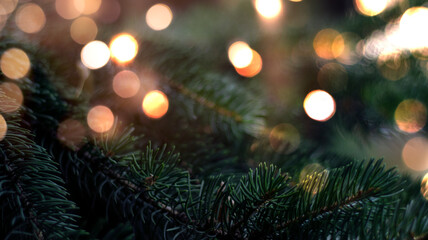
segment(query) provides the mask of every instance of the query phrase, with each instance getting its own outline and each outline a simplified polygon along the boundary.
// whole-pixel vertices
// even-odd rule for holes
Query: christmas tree
[[[312,2],[305,0],[167,1],[69,0],[41,1],[0,0],[0,71],[0,239],[428,239],[428,169],[426,125],[427,117],[428,35],[425,30],[428,19],[428,9],[424,1],[390,0],[369,0]]]

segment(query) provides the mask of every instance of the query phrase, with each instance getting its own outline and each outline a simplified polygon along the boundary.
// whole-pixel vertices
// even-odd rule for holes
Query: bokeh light
[[[318,163],[313,163],[305,166],[301,171],[299,175],[299,183],[302,184],[307,184],[305,190],[309,192],[310,190],[312,194],[316,194],[322,190],[325,186],[326,180],[327,182],[328,173],[326,169],[321,165]]]
[[[423,178],[421,182],[421,193],[423,197],[427,200],[428,200],[428,173],[426,173]]]
[[[303,104],[306,114],[311,118],[317,121],[326,121],[330,119],[334,114],[336,109],[336,105],[334,100],[332,96],[328,93],[322,90],[314,90],[309,93],[306,97]]]
[[[395,111],[395,121],[397,125],[400,130],[409,133],[414,133],[419,131],[425,126],[427,118],[427,110],[423,103],[413,99],[408,99],[401,102],[397,107]]]
[[[11,82],[5,82],[1,84],[0,85],[0,111],[6,113],[8,113],[16,111],[22,106],[23,100],[24,99],[23,94],[20,88],[15,84]]]
[[[143,98],[142,108],[144,112],[148,117],[157,119],[162,117],[167,113],[169,106],[169,102],[167,97],[163,92],[156,90],[152,91],[151,91],[145,95],[144,100]]]
[[[81,44],[85,44],[95,39],[98,32],[98,29],[96,24],[95,21],[88,17],[81,17],[74,20],[70,28],[70,34],[73,40],[77,43]]]
[[[415,137],[411,139],[404,145],[402,152],[402,158],[407,167],[413,170],[418,171],[424,171],[428,169],[428,139],[427,139],[423,137]]]
[[[370,16],[374,16],[379,14],[384,11],[387,6],[388,2],[388,0],[355,0],[354,2],[357,12],[358,12],[363,15]]]
[[[15,16],[15,20],[16,24],[20,30],[26,33],[36,33],[40,31],[44,26],[46,22],[46,17],[44,12],[41,7],[36,4],[32,3],[28,3],[19,7],[17,11]]]
[[[402,37],[404,42],[403,45],[410,49],[419,49],[428,47],[428,33],[426,30],[426,25],[428,21],[428,8],[424,7],[413,7],[406,10],[402,16],[399,24],[400,34]]]
[[[16,79],[15,80],[23,77],[26,76],[31,67],[30,61],[27,55],[23,50],[16,48],[12,48],[7,50],[2,54],[0,61],[0,68],[4,75],[5,74],[8,78],[12,79]]]
[[[324,65],[323,65],[319,71],[317,77],[317,79],[321,87],[329,91],[335,92],[339,92],[345,90],[347,86],[348,76],[346,69],[341,65],[337,63],[328,63]]]
[[[173,14],[171,10],[167,5],[163,4],[155,4],[147,11],[146,18],[147,25],[154,30],[158,31],[166,29],[170,24],[171,23],[173,18]]]
[[[264,18],[268,19],[272,19],[277,17],[281,14],[282,8],[282,4],[281,0],[255,0],[255,7],[258,13]]]
[[[400,53],[396,52],[397,53],[393,53],[383,54],[379,55],[377,62],[377,66],[382,76],[389,80],[395,81],[400,79],[404,77],[408,73],[410,66],[408,59]]]
[[[0,5],[4,11],[5,16],[6,15],[12,13],[15,9],[17,5],[18,1],[19,0],[1,0],[0,3]]]
[[[296,150],[298,147],[300,143],[300,136],[299,132],[293,125],[285,123],[276,126],[272,129],[269,135],[269,141],[272,148],[273,149],[278,152],[286,153],[290,153]]]
[[[114,37],[110,43],[110,50],[113,61],[114,60],[120,63],[126,63],[131,61],[134,59],[138,52],[138,44],[135,38],[131,35],[126,33],[122,33]]]
[[[319,57],[326,59],[333,59],[339,57],[345,49],[345,45],[344,40],[341,34],[335,30],[333,29],[323,29],[317,33],[313,41],[313,46],[316,53]]]
[[[253,54],[252,60],[250,64],[247,66],[243,68],[235,68],[238,74],[239,74],[244,77],[250,78],[255,76],[260,73],[260,72],[262,69],[262,59],[259,53],[254,50],[252,50]]]
[[[244,68],[250,65],[253,59],[253,51],[246,42],[238,41],[230,45],[229,49],[228,50],[228,56],[230,61],[235,68]]]
[[[57,11],[58,15],[65,19],[73,19],[79,17],[81,13],[76,7],[74,1],[75,0],[56,0],[55,3],[56,13]]]
[[[79,121],[72,119],[66,119],[59,124],[57,131],[57,137],[61,143],[73,150],[76,150],[80,148],[84,142],[83,141],[86,135],[86,130],[84,126]]]
[[[102,1],[100,0],[72,0],[74,1],[74,5],[78,12],[79,12],[82,14],[89,15],[94,13],[98,11],[101,5]]]
[[[110,52],[109,48],[104,42],[98,41],[92,41],[90,42],[84,46],[81,52],[81,60],[82,62],[87,68],[92,69],[98,69],[106,65],[108,62],[110,58]]]
[[[5,137],[7,133],[7,125],[6,121],[2,115],[0,113],[0,141],[2,141]]]
[[[134,72],[126,70],[123,70],[115,75],[113,79],[113,89],[117,95],[118,95],[123,98],[127,98],[135,96],[139,90],[140,86],[140,80],[136,74]]]
[[[360,43],[361,39],[357,34],[349,32],[346,32],[341,34],[336,37],[333,43],[334,48],[340,50],[340,46],[343,40],[344,45],[342,53],[337,57],[336,58],[340,63],[348,65],[352,65],[357,63],[360,60],[361,56],[359,52],[358,51],[358,44]]]
[[[94,107],[88,112],[87,117],[87,122],[89,127],[95,132],[99,133],[103,133],[109,131],[112,127],[114,123],[114,116],[111,110],[107,107],[102,105],[99,105]]]

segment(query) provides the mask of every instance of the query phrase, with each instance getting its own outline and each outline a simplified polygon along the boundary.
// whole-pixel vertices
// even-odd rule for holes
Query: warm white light
[[[46,22],[46,19],[44,11],[36,4],[32,3],[28,3],[21,6],[20,7],[17,11],[15,18],[16,25],[17,25],[19,29],[26,33],[35,33],[40,31],[44,26]]]
[[[0,141],[1,141],[5,138],[7,131],[7,124],[3,116],[0,113]]]
[[[379,14],[384,11],[387,6],[388,2],[388,0],[355,0],[355,2],[356,10],[361,14],[368,16],[374,16]]]
[[[57,11],[58,15],[65,19],[72,19],[77,18],[81,14],[76,7],[73,0],[56,0],[55,3],[56,13]]]
[[[416,137],[411,139],[405,144],[405,145],[402,151],[402,158],[407,167],[413,170],[418,171],[424,171],[428,169],[428,139],[427,139],[423,137]]]
[[[0,111],[6,113],[14,112],[18,110],[22,105],[24,97],[22,92],[20,88],[15,84],[11,82],[3,82],[0,86]]]
[[[11,79],[18,79],[23,77],[26,76],[31,67],[30,61],[27,55],[23,50],[16,48],[12,48],[7,50],[2,54],[0,61],[0,68],[4,75]]]
[[[416,49],[428,47],[428,33],[426,30],[426,26],[428,22],[428,8],[424,7],[412,7],[414,8],[407,9],[402,16],[400,20],[400,35],[404,38],[402,38],[404,42],[403,45],[410,49]]]
[[[260,55],[254,50],[252,50],[253,53],[253,57],[251,63],[247,66],[243,68],[236,68],[234,69],[238,72],[237,73],[244,77],[250,78],[256,76],[262,69],[262,59]]]
[[[155,119],[163,117],[167,112],[168,111],[169,103],[167,96],[162,92],[160,91],[156,90],[150,92],[144,97],[142,105],[143,110],[146,115],[151,118],[155,118]]]
[[[112,127],[114,123],[114,116],[112,112],[108,107],[100,105],[94,107],[88,112],[87,117],[87,122],[89,127],[94,131],[98,133],[101,133],[109,131]]]
[[[311,118],[318,121],[326,121],[330,119],[334,115],[336,107],[335,102],[332,96],[326,92],[321,90],[314,90],[307,95],[304,101],[304,109],[307,115]]]
[[[95,39],[96,35],[97,35],[98,29],[96,24],[91,18],[87,17],[81,17],[75,20],[74,20],[71,26],[70,31],[71,36],[74,41],[80,44],[85,44]]]
[[[102,1],[100,0],[70,0],[74,2],[74,5],[77,10],[78,11],[82,14],[89,15],[97,12],[99,9],[101,5]]]
[[[263,17],[268,19],[272,19],[277,17],[280,15],[282,8],[282,4],[281,0],[256,0],[255,3],[255,7],[258,13]]]
[[[167,5],[163,4],[157,4],[153,6],[147,11],[146,17],[146,21],[148,25],[148,26],[154,30],[159,31],[167,28],[170,24],[173,18],[173,15],[171,10]]]
[[[138,44],[135,38],[131,35],[126,33],[122,33],[114,37],[113,39],[110,43],[110,50],[113,61],[114,60],[120,63],[126,63],[131,61],[134,59],[138,52]]]
[[[106,65],[108,62],[110,58],[110,51],[107,45],[104,43],[100,41],[93,41],[91,42],[90,42],[84,46],[81,52],[81,60],[84,65],[90,69],[98,69]]]
[[[113,80],[113,89],[117,95],[118,95],[123,98],[127,98],[135,96],[139,90],[140,86],[140,81],[138,77],[134,72],[126,70],[124,70],[116,74]]]
[[[237,68],[244,68],[251,64],[251,63],[253,59],[253,51],[246,42],[238,41],[236,42],[235,42],[231,45],[230,46],[228,50],[228,54],[230,62]]]

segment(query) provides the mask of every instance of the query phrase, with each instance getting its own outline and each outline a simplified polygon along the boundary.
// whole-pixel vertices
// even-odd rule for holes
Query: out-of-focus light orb
[[[98,69],[106,65],[108,62],[110,58],[110,52],[109,48],[104,42],[98,41],[92,41],[90,42],[84,46],[81,52],[81,60],[82,62],[87,68],[92,69]]]
[[[335,30],[333,29],[324,29],[320,31],[319,31],[315,37],[313,41],[313,46],[316,53],[319,57],[326,59],[332,59],[336,58],[340,56],[344,50],[345,46],[344,44],[344,40],[341,34]]]
[[[345,90],[347,86],[348,75],[346,69],[341,65],[337,63],[328,63],[324,65],[323,65],[319,71],[317,77],[318,82],[322,88],[328,90],[328,91],[339,92]]]
[[[102,1],[100,0],[73,0],[74,2],[75,8],[82,14],[89,15],[94,13],[98,11],[101,5]]]
[[[12,79],[16,79],[15,80],[23,77],[26,76],[30,69],[31,63],[30,65],[30,60],[26,53],[22,50],[17,48],[13,48],[6,50],[2,55],[0,61],[0,68],[4,75],[5,74],[8,78]]]
[[[260,73],[260,72],[262,69],[262,59],[260,55],[254,50],[252,50],[253,54],[253,57],[251,63],[247,66],[243,68],[235,68],[238,74],[239,74],[244,77],[250,78],[255,76]]]
[[[24,97],[22,92],[20,88],[16,84],[9,82],[5,82],[1,84],[0,85],[0,111],[6,113],[14,112],[18,110],[22,105]]]
[[[95,39],[96,36],[98,32],[98,29],[96,24],[95,21],[88,17],[81,17],[74,20],[70,28],[70,34],[73,40],[77,43],[81,44],[85,44]]]
[[[121,6],[118,0],[103,0],[101,4],[101,6],[98,12],[97,13],[97,20],[98,20],[103,23],[109,24],[114,22],[119,18],[121,11]]]
[[[303,0],[289,0],[292,2],[301,2]]]
[[[228,56],[230,61],[235,68],[244,68],[250,65],[253,60],[253,51],[248,44],[242,41],[237,41],[230,45],[229,49],[228,50]]]
[[[19,0],[0,0],[0,6],[4,9],[5,13],[4,14],[6,15],[12,13],[15,9],[17,5],[18,1]]]
[[[413,170],[418,171],[424,171],[428,169],[428,139],[427,139],[423,137],[417,137],[410,139],[404,146],[404,147],[402,151],[402,158],[407,167]]]
[[[80,148],[86,135],[86,131],[84,126],[79,121],[72,119],[66,119],[59,124],[57,131],[57,137],[61,143],[73,150],[76,150]]]
[[[122,33],[114,37],[110,43],[110,50],[113,61],[114,60],[120,63],[127,63],[133,60],[137,54],[138,52],[138,44],[135,38],[131,35],[126,33]]]
[[[276,126],[272,129],[269,135],[269,139],[271,147],[277,152],[290,153],[296,150],[300,144],[300,136],[299,132],[293,125],[285,123]]]
[[[129,98],[134,96],[138,93],[140,86],[140,80],[136,74],[134,72],[126,70],[123,70],[115,75],[113,79],[113,89],[117,95],[118,95],[123,98]]]
[[[395,111],[395,121],[397,125],[400,130],[409,133],[414,133],[419,131],[425,126],[427,118],[427,110],[423,103],[413,99],[408,99],[401,102],[397,107]]]
[[[2,141],[5,137],[7,133],[7,124],[3,116],[0,113],[0,141]]]
[[[402,43],[410,49],[428,48],[428,33],[426,30],[426,25],[428,21],[428,8],[424,7],[413,7],[406,10],[402,16],[400,20],[400,33],[404,38],[405,43]]]
[[[65,19],[69,19],[68,20],[76,18],[80,16],[81,12],[77,9],[75,5],[74,0],[56,0],[55,3],[56,13],[57,11],[58,15]]]
[[[395,81],[400,79],[404,77],[408,72],[410,68],[410,65],[408,59],[401,54],[399,53],[390,53],[386,54],[381,54],[378,58],[377,62],[377,66],[382,76],[389,80]]]
[[[423,178],[421,182],[421,193],[423,197],[427,200],[428,200],[428,173],[426,173]]]
[[[356,0],[354,1],[357,12],[363,15],[370,16],[374,16],[379,14],[384,11],[387,6],[388,2],[388,0]]]
[[[323,166],[318,163],[313,163],[305,166],[301,171],[299,175],[299,183],[302,184],[307,184],[305,190],[309,192],[309,190],[312,194],[316,194],[322,190],[325,186],[326,180],[327,182],[328,172]],[[309,189],[312,185],[313,189]]]
[[[154,30],[158,31],[166,29],[170,24],[171,23],[173,18],[173,14],[171,10],[167,5],[163,4],[155,4],[147,11],[146,16],[146,21],[148,26]]]
[[[343,40],[344,46],[342,53],[336,58],[340,63],[348,65],[352,65],[357,63],[360,60],[361,56],[358,52],[358,44],[361,40],[361,39],[357,34],[349,32],[345,32],[337,36],[334,41],[333,44],[339,51],[340,47],[339,45],[340,45]]]
[[[87,117],[87,122],[89,127],[95,132],[99,133],[103,133],[109,131],[112,127],[114,123],[114,116],[111,110],[107,107],[102,105],[99,105],[94,107],[88,112]]]
[[[271,19],[275,18],[279,16],[282,10],[282,4],[281,0],[255,0],[255,7],[257,11],[262,17],[267,19]]]
[[[144,112],[148,117],[156,119],[163,117],[167,112],[169,107],[169,102],[167,97],[163,92],[156,90],[152,91],[151,91],[145,95],[144,100],[143,98],[142,108]]]
[[[41,7],[36,4],[32,3],[28,3],[19,7],[17,11],[15,16],[15,20],[16,24],[20,30],[26,33],[36,33],[40,31],[44,26],[46,22],[46,17],[44,12]]]
[[[319,121],[327,121],[335,114],[336,106],[335,102],[332,96],[328,93],[322,90],[314,90],[307,95],[304,101],[304,109],[307,115],[314,120]]]

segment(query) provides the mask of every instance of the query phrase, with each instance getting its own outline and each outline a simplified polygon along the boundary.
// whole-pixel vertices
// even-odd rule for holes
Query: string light
[[[104,43],[100,41],[92,41],[90,42],[84,46],[81,52],[81,60],[84,65],[88,68],[91,69],[98,69],[106,65],[108,62],[110,58],[110,51],[107,45]]]
[[[370,16],[375,16],[379,14],[384,11],[387,6],[388,2],[388,0],[355,0],[354,3],[355,6],[357,11],[358,12],[363,15]]]
[[[167,97],[163,92],[156,90],[152,91],[151,91],[147,94],[146,95],[143,100],[142,107],[144,112],[148,117],[157,119],[162,117],[167,113],[169,105],[169,102]]]
[[[425,126],[427,118],[427,110],[423,103],[412,99],[408,99],[401,102],[397,107],[394,115],[396,124],[400,130],[409,133],[415,133],[421,130]]]
[[[317,121],[326,121],[330,119],[335,113],[336,105],[334,100],[332,96],[326,92],[322,90],[314,90],[307,95],[304,101],[304,109],[307,115],[311,118]]]
[[[250,78],[255,76],[258,74],[259,74],[262,69],[262,59],[260,55],[254,50],[252,50],[253,56],[251,63],[247,66],[243,68],[235,68],[238,74],[239,74],[244,77]]]
[[[428,21],[428,8],[424,7],[412,7],[405,11],[400,19],[399,27],[400,33],[403,42],[401,43],[411,50],[427,48],[428,46],[428,34],[426,30],[425,32],[426,24]]]
[[[15,83],[9,82],[5,82],[1,84],[0,85],[0,111],[6,113],[14,112],[18,110],[21,106],[23,102],[23,94],[20,88]]]
[[[57,137],[60,141],[61,143],[70,148],[73,150],[76,150],[80,148],[86,135],[86,131],[84,127],[79,121],[72,119],[66,119],[59,124],[57,131]]]
[[[113,81],[113,89],[117,95],[118,95],[123,98],[129,98],[135,96],[139,90],[140,86],[140,80],[136,74],[134,72],[126,70],[123,70],[115,75]]]
[[[421,193],[423,197],[427,200],[428,200],[428,173],[426,173],[423,178],[421,182]]]
[[[28,3],[21,6],[20,7],[17,11],[15,16],[15,20],[16,24],[20,30],[26,33],[36,33],[40,31],[44,26],[46,22],[46,17],[44,12],[41,7],[36,4],[32,3]]]
[[[16,48],[12,48],[7,50],[2,54],[0,61],[0,68],[3,73],[9,78],[11,79],[15,79],[15,80],[23,77],[26,76],[30,68],[30,61],[27,55],[23,50]]]
[[[69,19],[68,20],[76,18],[80,16],[81,12],[79,12],[75,5],[75,4],[74,0],[56,0],[55,3],[55,8],[58,15],[65,19]]]
[[[74,1],[74,5],[78,12],[81,14],[89,15],[97,12],[99,9],[101,5],[102,1],[100,0],[72,0]]]
[[[248,44],[242,41],[237,41],[230,45],[229,49],[228,50],[228,56],[230,61],[235,68],[244,68],[250,65],[253,59],[253,51],[249,46]]]
[[[114,37],[110,43],[110,50],[112,58],[112,59],[120,63],[127,63],[133,60],[137,54],[138,52],[138,44],[135,38],[131,35],[126,33],[122,33]]]
[[[335,30],[333,29],[324,29],[320,31],[319,31],[315,37],[313,42],[313,46],[316,53],[319,57],[326,59],[332,59],[336,58],[340,56],[344,50],[345,46],[344,44],[344,40],[341,34]]]
[[[415,137],[411,139],[404,145],[402,152],[402,158],[407,167],[413,170],[418,171],[424,171],[428,169],[428,141],[426,138],[422,137]]]
[[[274,127],[270,133],[269,138],[270,144],[272,148],[273,149],[278,152],[290,153],[296,150],[298,147],[300,143],[300,136],[299,132],[293,125],[285,123],[278,125]]]
[[[279,16],[282,10],[282,4],[281,0],[255,0],[255,7],[257,11],[262,17],[267,19],[271,19],[275,18]]]
[[[70,34],[73,40],[77,43],[81,44],[85,44],[95,39],[95,38],[97,34],[98,30],[96,23],[91,18],[87,17],[81,17],[74,20],[70,28]]]
[[[166,5],[164,4],[155,4],[147,11],[146,16],[146,22],[148,26],[154,30],[158,31],[166,29],[170,24],[172,22],[173,16],[171,9]]]
[[[2,115],[0,113],[0,141],[2,141],[5,137],[7,133],[7,129],[8,129],[6,121]]]
[[[109,131],[112,127],[114,123],[114,116],[111,110],[107,107],[102,105],[99,105],[94,107],[88,112],[87,117],[87,122],[89,127],[95,132],[99,133],[103,133]]]

